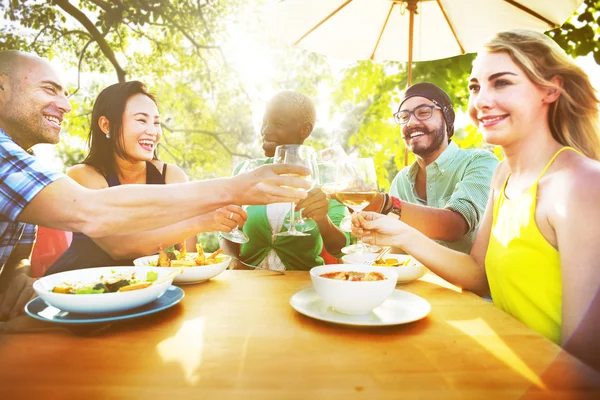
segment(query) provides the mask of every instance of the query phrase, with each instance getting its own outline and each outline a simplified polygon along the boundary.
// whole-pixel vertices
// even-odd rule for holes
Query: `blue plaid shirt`
[[[10,255],[17,244],[26,244],[35,242],[36,229],[34,225],[17,222],[17,218],[30,201],[47,185],[64,176],[63,174],[49,170],[40,163],[35,156],[30,155],[12,140],[4,131],[0,128],[0,274],[3,269]]]

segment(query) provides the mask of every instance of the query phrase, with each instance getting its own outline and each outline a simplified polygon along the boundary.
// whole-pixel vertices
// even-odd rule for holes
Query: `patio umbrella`
[[[353,59],[385,60],[407,62],[407,87],[412,84],[412,62],[446,58],[477,51],[485,42],[498,32],[519,28],[542,32],[559,27],[585,0],[336,0],[280,0],[267,11],[267,24],[285,41],[315,52],[340,58]]]
[[[496,33],[517,28],[529,29],[542,32],[559,27],[578,7],[585,0],[357,0],[279,0],[268,12],[267,22],[283,40],[315,52],[340,58],[353,59],[386,60],[408,62],[408,85],[411,84],[412,62],[440,59],[477,51],[483,43]]]

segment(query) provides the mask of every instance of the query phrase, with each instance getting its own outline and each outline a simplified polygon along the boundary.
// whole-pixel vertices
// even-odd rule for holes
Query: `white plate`
[[[361,326],[383,326],[403,324],[412,322],[423,318],[429,314],[431,307],[428,301],[418,296],[411,293],[399,290],[394,290],[393,294],[380,306],[374,309],[371,313],[363,315],[350,315],[339,313],[327,306],[312,288],[295,293],[290,300],[290,305],[298,312],[312,318],[320,320],[339,324]]]
[[[392,258],[396,259],[401,263],[412,258],[411,264],[407,266],[387,267],[385,268],[391,268],[398,273],[398,283],[407,283],[418,279],[427,273],[427,268],[422,264],[410,256],[405,254],[388,254],[383,257],[385,259]],[[354,253],[342,257],[342,262],[345,264],[364,264],[365,261],[372,261],[377,257],[378,253]]]
[[[218,275],[226,269],[231,261],[231,257],[223,254],[219,257],[223,257],[224,261],[220,263],[207,265],[203,266],[181,267],[183,271],[182,274],[176,276],[173,283],[178,284],[190,284],[203,282],[212,278]],[[156,263],[158,259],[158,255],[153,255],[149,256],[141,257],[134,260],[134,265],[139,266],[147,266],[151,263]],[[172,267],[153,267],[163,270],[172,270]],[[194,252],[195,253],[186,253],[195,258],[198,254]],[[213,253],[204,253],[207,257]]]
[[[68,271],[47,276],[34,282],[33,287],[37,294],[48,304],[64,311],[89,314],[94,314],[118,312],[136,308],[151,302],[162,296],[172,283],[172,277],[158,284],[154,284],[144,289],[123,292],[92,294],[65,294],[51,292],[54,287],[65,282],[80,282],[84,283],[96,281],[102,276],[109,276],[115,273],[127,273],[136,272],[136,277],[145,279],[148,271],[158,272],[158,281],[168,276],[171,271],[161,268],[128,266],[130,267],[101,267]]]

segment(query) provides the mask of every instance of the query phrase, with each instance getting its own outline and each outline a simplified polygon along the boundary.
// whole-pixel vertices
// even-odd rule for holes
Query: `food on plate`
[[[380,259],[376,260],[374,264],[372,265],[381,266],[395,267],[402,266],[407,266],[414,262],[414,260],[412,257],[408,258],[403,262],[400,262],[398,259],[394,258]]]
[[[149,271],[144,280],[136,278],[136,272],[126,273],[113,273],[109,276],[100,276],[98,280],[91,282],[64,282],[54,287],[51,291],[55,293],[68,294],[95,294],[108,293],[123,292],[143,289],[149,287],[158,279],[158,272]]]
[[[343,271],[339,271],[335,272],[326,273],[319,275],[322,277],[336,280],[355,281],[376,281],[388,279],[378,272],[365,272]]]
[[[188,254],[186,250],[185,242],[183,242],[180,250],[178,252],[177,250],[165,253],[161,245],[159,248],[159,252],[157,261],[149,263],[150,266],[169,267],[192,267],[218,264],[224,261],[224,257],[222,256],[223,250],[219,249],[209,256],[206,256],[201,245],[197,243],[197,254],[194,258],[193,254]]]

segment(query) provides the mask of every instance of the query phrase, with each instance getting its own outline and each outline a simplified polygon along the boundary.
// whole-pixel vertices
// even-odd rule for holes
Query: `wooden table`
[[[599,375],[555,345],[472,293],[462,293],[433,275],[397,288],[422,296],[432,304],[432,312],[426,319],[406,325],[372,328],[335,325],[305,317],[291,308],[288,301],[296,291],[312,286],[307,272],[288,272],[284,275],[266,271],[227,271],[204,284],[184,286],[186,296],[180,304],[161,313],[139,319],[120,322],[93,336],[82,336],[67,332],[53,332],[0,335],[0,399],[100,398],[147,399],[187,398],[200,399],[360,399],[406,398],[445,399],[600,398]]]

